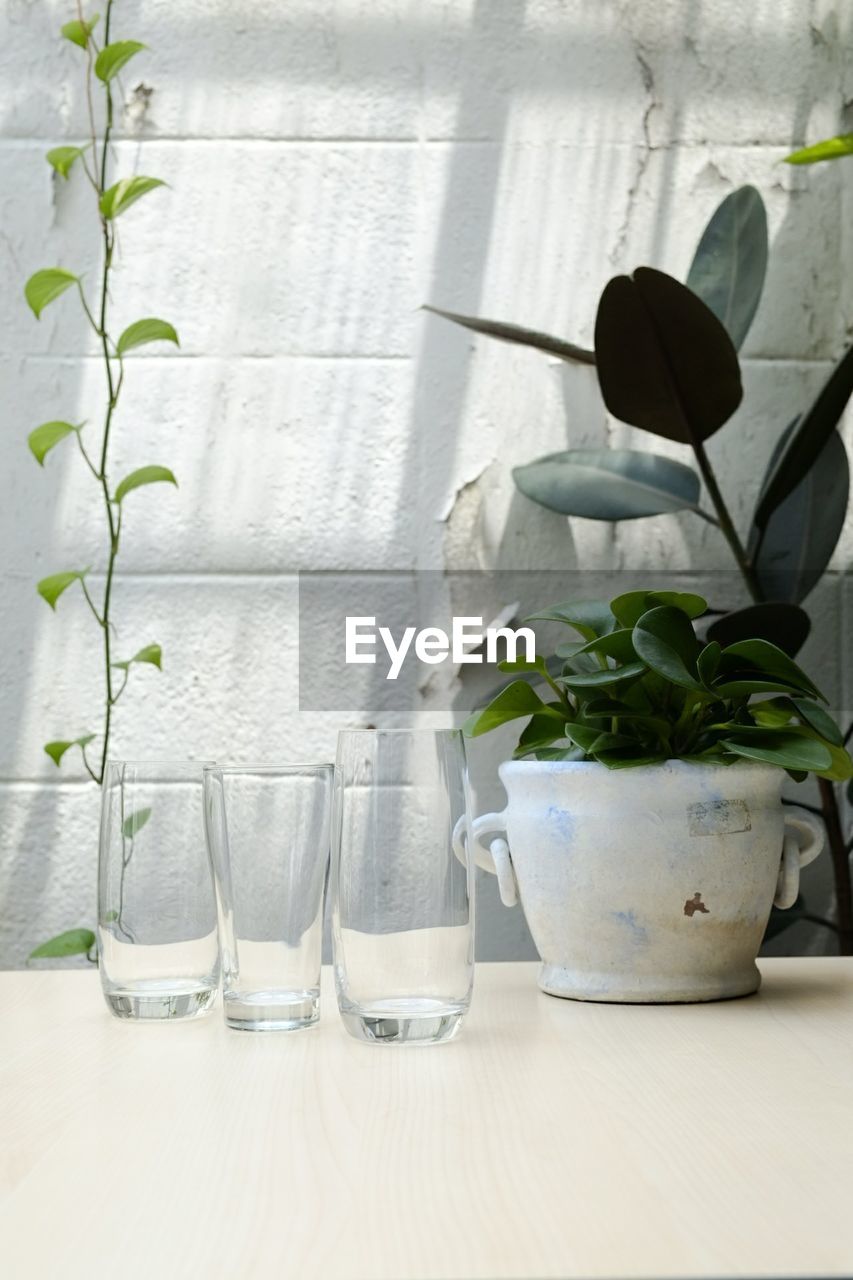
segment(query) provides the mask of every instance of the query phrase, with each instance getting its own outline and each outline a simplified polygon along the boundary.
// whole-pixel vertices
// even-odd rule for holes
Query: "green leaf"
[[[136,175],[138,176],[122,179],[109,188],[100,199],[100,209],[104,216],[109,219],[116,218],[139,199],[153,189],[167,185],[161,179]]]
[[[65,23],[61,28],[61,35],[66,39],[85,50],[92,31],[98,22],[100,15],[96,13],[90,19],[81,21],[77,19]]]
[[[784,158],[786,163],[794,165],[806,165],[836,159],[853,153],[853,133],[839,135],[804,148],[795,151]]]
[[[55,610],[57,601],[64,591],[75,582],[83,580],[88,570],[82,571],[68,571],[52,575],[43,579],[37,583],[37,591],[48,604]]]
[[[95,739],[95,734],[87,734],[72,740],[57,740],[45,744],[44,750],[54,762],[59,767],[61,761],[66,752],[73,746],[78,746],[82,749]]]
[[[28,437],[28,446],[39,464],[43,467],[45,457],[51,449],[69,435],[74,433],[79,429],[68,422],[59,421],[52,421],[43,424],[33,430]]]
[[[723,740],[720,745],[735,755],[788,769],[812,771],[827,770],[833,762],[829,748],[818,741],[781,731],[776,733],[768,733],[765,738],[758,735],[739,741],[733,738]]]
[[[700,490],[700,478],[690,467],[663,456],[626,449],[595,450],[581,449],[550,454],[513,470],[514,481],[520,492],[543,507],[564,515],[611,521],[639,518],[683,510],[698,510]]]
[[[30,954],[29,959],[50,958],[58,958],[87,953],[94,947],[96,939],[94,933],[90,930],[79,928],[64,932],[35,948]]]
[[[752,522],[760,531],[765,528],[772,514],[796,487],[816,462],[837,425],[853,390],[853,345],[838,362],[808,411],[789,434],[772,470],[765,479]]]
[[[564,738],[562,722],[559,718],[551,714],[534,714],[519,736],[518,747],[519,755],[525,755],[538,750]]]
[[[568,361],[593,365],[595,362],[595,354],[566,341],[532,330],[515,325],[467,316],[426,305],[422,309],[448,320],[472,331],[510,343],[534,348]]]
[[[37,320],[45,308],[74,284],[78,283],[78,277],[72,273],[61,268],[52,268],[38,271],[30,277],[25,286],[25,297]]]
[[[783,602],[768,602],[751,605],[718,618],[707,629],[707,639],[719,642],[724,647],[740,641],[756,638],[772,640],[790,657],[794,656],[803,645],[811,629],[810,619],[803,609],[796,605]]]
[[[579,648],[573,656],[586,653],[603,655],[625,663],[635,661],[637,656],[634,648],[632,628],[621,628],[605,635],[595,637]]]
[[[642,615],[656,606],[668,606],[678,609],[692,619],[699,617],[707,610],[707,601],[697,594],[666,591],[635,590],[620,595],[610,602],[610,608],[623,627],[633,628]]]
[[[510,682],[484,709],[470,718],[465,727],[466,734],[472,737],[481,735],[511,720],[535,714],[549,714],[546,705],[528,682],[521,680]]]
[[[832,746],[843,746],[843,736],[839,727],[831,715],[820,704],[807,699],[793,698],[791,700],[798,716]]]
[[[764,595],[771,600],[798,603],[804,600],[821,579],[839,540],[846,516],[849,498],[849,464],[845,446],[837,429],[833,429],[820,452],[799,482],[769,515],[763,531],[755,524],[751,528],[747,551]],[[778,442],[768,465],[764,486],[770,482],[782,453],[797,426],[798,417],[788,427]]]
[[[77,159],[83,155],[87,148],[67,145],[54,148],[46,153],[46,158],[56,172],[60,174],[63,178],[68,179],[71,168]]]
[[[718,680],[723,681],[754,673],[757,678],[769,677],[782,680],[790,687],[801,690],[810,696],[826,701],[824,696],[794,661],[777,646],[763,639],[749,639],[727,646],[722,652]]]
[[[587,641],[611,631],[615,625],[615,619],[608,604],[598,601],[576,601],[558,605],[525,618],[524,622],[537,621],[557,621],[573,627]]]
[[[653,670],[666,679],[682,687],[694,690],[701,688],[697,675],[697,661],[701,648],[690,621],[683,612],[670,606],[659,606],[642,615],[633,630],[634,647],[640,658]]]
[[[601,391],[608,410],[620,420],[681,444],[708,438],[731,417],[743,396],[737,355],[728,333],[712,311],[688,288],[662,272],[642,266],[631,276],[617,276],[606,285],[599,303],[595,331],[596,364]]]
[[[170,483],[177,487],[177,481],[170,469],[157,465],[150,465],[138,469],[128,475],[120,482],[115,492],[114,501],[120,503],[128,493],[140,487],[161,482]]]
[[[604,688],[629,680],[633,680],[646,673],[647,667],[642,661],[625,664],[620,667],[600,670],[595,672],[564,676],[563,683],[568,687],[573,689]]]
[[[706,688],[710,687],[718,668],[722,653],[721,645],[715,641],[711,641],[699,653],[697,659],[697,671],[700,681]]]
[[[133,323],[119,337],[117,345],[117,352],[121,357],[136,347],[160,340],[173,342],[176,346],[180,346],[177,333],[173,326],[167,322],[156,318],[146,318]]]
[[[133,839],[147,823],[151,816],[152,811],[151,807],[146,807],[135,811],[126,817],[122,825],[122,836],[127,839]]]
[[[111,665],[116,668],[121,669],[126,671],[133,663],[147,663],[153,665],[162,670],[161,662],[162,658],[162,653],[160,645],[156,644],[151,644],[141,649],[131,658],[127,660],[113,663]]]
[[[687,277],[687,286],[710,308],[727,330],[736,349],[740,349],[752,322],[760,300],[766,273],[768,253],[767,218],[762,198],[753,186],[743,186],[729,194],[716,209],[703,233]]]
[[[147,47],[138,41],[128,40],[111,43],[102,48],[95,61],[95,73],[102,82],[109,83],[135,55]]]

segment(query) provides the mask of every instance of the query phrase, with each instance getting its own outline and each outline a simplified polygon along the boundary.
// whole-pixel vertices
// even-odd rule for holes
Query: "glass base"
[[[224,994],[224,1012],[227,1025],[233,1029],[249,1031],[291,1031],[315,1026],[319,1019],[319,991],[295,991],[265,990]]]
[[[190,1019],[204,1015],[212,1009],[219,989],[214,986],[189,983],[181,984],[159,981],[145,982],[141,981],[122,988],[104,989],[104,997],[110,1010],[117,1018],[125,1020],[154,1021]]]
[[[354,1038],[371,1043],[420,1045],[442,1043],[452,1040],[461,1028],[466,1009],[457,1005],[448,1005],[441,1001],[428,999],[375,1001],[370,1007],[341,1007],[341,1015],[346,1029]]]

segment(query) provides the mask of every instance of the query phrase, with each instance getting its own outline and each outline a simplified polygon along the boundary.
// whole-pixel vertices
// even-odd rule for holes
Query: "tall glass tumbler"
[[[474,868],[460,840],[454,855],[454,829],[467,827],[470,809],[464,744],[461,731],[341,731],[338,741],[332,844],[332,910],[334,967],[339,1008],[348,1031],[359,1040],[388,1043],[433,1043],[453,1038],[470,1004],[474,959]]]
[[[203,764],[194,762],[113,762],[107,764],[102,793],[98,887],[98,943],[101,980],[108,1007],[119,1018],[155,1020],[195,1017],[212,1008],[219,987],[219,953],[215,897],[203,831]]]
[[[244,1030],[293,1030],[311,1025],[318,1020],[324,896],[329,860],[331,802],[333,767],[329,764],[226,768],[213,767],[205,770],[205,823],[218,900],[223,972],[224,1012],[229,1027]]]

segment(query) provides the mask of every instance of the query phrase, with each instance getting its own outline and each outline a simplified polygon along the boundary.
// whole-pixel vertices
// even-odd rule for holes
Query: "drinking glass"
[[[332,865],[332,919],[335,981],[340,1011],[348,1031],[358,1039],[387,1043],[434,1043],[455,1037],[469,1006],[473,979],[474,940],[473,865],[460,839],[454,856],[454,829],[467,827],[470,810],[465,752],[461,731],[349,730],[339,733],[333,814]]]
[[[224,1008],[227,1024],[237,1030],[291,1030],[312,1025],[318,1020],[324,895],[329,859],[332,764],[261,767],[209,768],[205,770],[205,823],[218,903],[223,972]]]
[[[203,832],[203,763],[114,761],[107,764],[102,793],[98,887],[98,943],[101,980],[108,1007],[120,1018],[152,1020],[186,1018],[206,1013],[215,1001],[219,983],[219,959],[215,898]]]

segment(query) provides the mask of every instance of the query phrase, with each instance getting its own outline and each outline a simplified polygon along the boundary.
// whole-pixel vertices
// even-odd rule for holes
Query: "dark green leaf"
[[[55,610],[57,600],[67,588],[77,581],[82,581],[88,570],[82,571],[71,571],[55,574],[45,578],[38,582],[37,591],[48,604]]]
[[[753,186],[744,186],[730,193],[716,209],[702,236],[687,277],[687,285],[714,313],[727,330],[736,349],[741,347],[759,304],[767,268],[768,247],[766,211],[761,196]]]
[[[147,47],[138,41],[127,40],[107,44],[99,53],[95,62],[95,73],[102,82],[109,83],[135,55]]]
[[[586,641],[609,632],[615,627],[615,619],[608,604],[598,601],[576,601],[558,605],[525,618],[524,622],[537,621],[556,621],[572,626]]]
[[[560,718],[552,714],[534,714],[520,735],[518,745],[519,753],[527,754],[560,740],[563,736],[563,725]]]
[[[707,601],[697,594],[666,591],[635,590],[622,594],[611,601],[610,608],[623,627],[633,628],[642,615],[656,606],[666,605],[678,609],[692,619],[701,616],[707,609]]]
[[[717,672],[722,652],[720,644],[712,640],[699,653],[697,659],[697,673],[701,682],[706,688],[710,686]]]
[[[596,756],[597,761],[610,769],[621,769],[657,765],[665,762],[667,756],[645,754],[635,749],[620,749],[602,752]]]
[[[586,674],[568,675],[563,678],[563,683],[568,687],[573,689],[604,688],[629,680],[633,680],[646,673],[647,669],[645,663],[637,661],[617,668],[604,669]]]
[[[837,364],[808,411],[789,436],[777,459],[771,474],[767,475],[754,515],[753,522],[760,531],[765,528],[772,514],[798,485],[818,459],[837,424],[853,391],[853,346],[851,346]]]
[[[88,953],[94,947],[96,939],[92,931],[84,929],[74,929],[63,933],[36,947],[30,954],[29,959],[66,957],[71,955]]]
[[[490,731],[500,725],[515,719],[539,713],[546,714],[545,705],[528,682],[521,680],[517,680],[508,685],[493,699],[485,709],[471,717],[464,728],[468,736],[474,737]]]
[[[742,391],[737,355],[727,332],[715,315],[690,289],[660,271],[639,267],[632,277],[620,276],[610,280],[601,297],[596,321],[595,342],[598,377],[607,409],[622,421],[672,440],[687,443],[708,438],[731,417],[741,401]]]
[[[140,468],[126,476],[117,487],[113,501],[120,503],[131,492],[137,488],[155,483],[166,482],[177,486],[177,481],[170,469],[156,465],[151,465]]]
[[[780,648],[768,641],[761,639],[751,639],[737,642],[728,646],[723,650],[719,670],[719,679],[739,678],[742,673],[754,672],[757,678],[767,677],[778,678],[794,689],[798,689],[811,696],[827,701],[817,688],[796,663]]]
[[[807,699],[793,698],[791,701],[799,717],[833,746],[842,746],[843,736],[839,727],[831,715],[820,704]]]
[[[475,332],[510,343],[531,347],[568,361],[589,364],[595,364],[595,354],[566,341],[516,325],[468,316],[427,305],[423,309]]]
[[[52,421],[43,424],[36,428],[29,434],[28,441],[29,448],[40,465],[44,466],[44,458],[51,449],[69,435],[79,429],[64,421]]]
[[[56,172],[66,179],[69,177],[70,170],[77,159],[83,155],[86,148],[68,145],[51,149],[46,154],[46,158]]]
[[[153,177],[135,176],[121,180],[105,191],[100,201],[100,209],[106,218],[113,219],[117,217],[144,195],[154,189],[167,185],[161,180]]]
[[[124,356],[129,351],[142,345],[161,340],[173,342],[176,346],[180,345],[177,333],[171,324],[156,318],[146,318],[133,323],[119,337],[117,345],[117,351],[120,356]]]
[[[25,297],[36,318],[40,318],[44,308],[79,281],[77,276],[61,268],[39,270],[30,277],[25,286]]]
[[[773,642],[791,658],[797,653],[807,638],[811,627],[810,619],[804,610],[793,604],[780,602],[755,604],[725,615],[714,621],[707,631],[707,638],[725,646],[756,637]]]
[[[92,31],[98,22],[100,15],[96,13],[90,19],[81,21],[77,19],[65,23],[61,28],[61,35],[65,38],[79,47],[85,49]]]
[[[794,165],[806,165],[839,158],[853,154],[853,133],[839,135],[804,148],[795,151],[784,158],[786,163]]]
[[[637,656],[634,649],[632,628],[622,628],[604,635],[596,637],[582,646],[577,652],[581,654],[585,653],[600,654],[614,659],[621,662],[630,662],[635,661]]]
[[[606,450],[572,450],[548,455],[513,470],[514,483],[525,496],[545,507],[565,515],[612,521],[632,519],[685,510],[698,510],[700,479],[690,467],[662,456],[626,449]]]
[[[837,430],[832,430],[822,449],[801,480],[770,514],[763,532],[753,524],[747,549],[763,593],[768,599],[798,603],[805,599],[821,578],[837,545],[844,524],[849,498],[849,465],[845,446]],[[796,428],[797,419],[786,430],[769,465],[765,485],[773,475],[779,456]]]
[[[682,611],[669,606],[661,606],[653,609],[642,615],[633,630],[634,647],[639,657],[653,670],[666,679],[680,686],[693,690],[701,688],[697,676],[697,659],[701,648],[690,621]]]
[[[147,823],[151,816],[152,810],[149,806],[135,811],[126,817],[122,825],[122,834],[125,839],[133,839]]]
[[[735,755],[788,769],[814,771],[820,771],[829,768],[832,759],[829,749],[820,742],[781,731],[777,733],[768,733],[766,737],[755,735],[740,741],[732,738],[724,740],[721,745]]]

